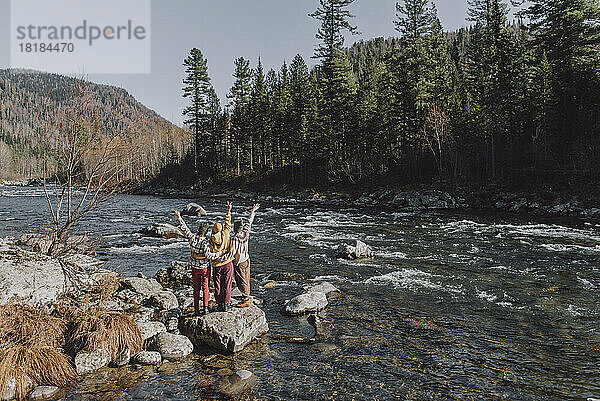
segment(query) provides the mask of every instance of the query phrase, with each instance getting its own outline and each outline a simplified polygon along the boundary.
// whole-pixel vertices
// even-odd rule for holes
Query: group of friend
[[[256,212],[259,208],[260,204],[255,204],[245,225],[239,220],[234,223],[232,236],[231,213],[232,204],[228,201],[226,214],[224,223],[218,222],[214,223],[210,236],[207,235],[211,225],[207,222],[200,224],[196,234],[192,232],[183,220],[179,211],[175,211],[181,231],[191,247],[190,263],[192,270],[192,277],[194,301],[194,315],[209,314],[209,280],[212,272],[215,290],[215,299],[218,305],[218,311],[225,312],[231,307],[232,286],[234,277],[237,287],[241,291],[243,298],[235,307],[242,308],[250,306],[252,302],[250,295],[250,260],[248,246],[250,231]],[[203,307],[201,312],[199,306],[201,288],[203,297]]]

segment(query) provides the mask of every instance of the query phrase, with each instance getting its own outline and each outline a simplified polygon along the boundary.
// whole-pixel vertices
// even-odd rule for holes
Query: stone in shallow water
[[[172,361],[178,360],[183,358],[190,354],[193,350],[193,345],[187,337],[170,333],[164,332],[156,335],[153,341],[154,347],[161,355],[165,359]]]
[[[83,351],[77,354],[75,358],[75,365],[77,373],[81,375],[92,373],[108,365],[110,361],[110,357],[108,352],[104,348],[100,348],[100,349],[90,352]]]
[[[228,312],[215,312],[201,317],[183,318],[180,325],[180,330],[191,339],[198,346],[205,344],[217,350],[229,353],[233,353],[241,351],[246,345],[255,339],[268,332],[268,326],[265,314],[260,308],[253,305],[246,308],[234,308]]]
[[[162,359],[160,352],[154,351],[142,351],[132,357],[131,362],[143,365],[158,365],[161,363]]]
[[[55,398],[61,390],[59,387],[53,386],[36,386],[29,395],[29,400],[34,401],[50,399]]]
[[[142,235],[150,237],[170,239],[173,238],[182,238],[183,236],[180,230],[176,227],[170,224],[164,223],[154,223],[139,231]]]
[[[325,308],[328,304],[327,298],[325,294],[326,293],[313,291],[314,292],[308,292],[297,296],[286,302],[282,309],[283,314],[294,316],[301,315],[312,312],[317,312]]]
[[[247,389],[256,383],[256,376],[251,372],[247,370],[239,370],[235,373],[227,377],[223,378],[221,382],[217,386],[218,391],[222,394],[229,397],[234,397],[241,394]]]
[[[195,203],[189,203],[181,212],[182,215],[193,216],[206,216],[207,212],[199,205]]]
[[[339,258],[347,259],[351,260],[367,258],[373,258],[373,252],[370,247],[363,242],[359,240],[357,240],[354,246],[348,245],[340,245],[336,252],[336,256]]]
[[[328,282],[323,282],[318,284],[310,286],[305,286],[304,289],[308,292],[321,292],[327,294],[331,293],[332,292],[339,292],[339,289],[338,289],[332,284]]]

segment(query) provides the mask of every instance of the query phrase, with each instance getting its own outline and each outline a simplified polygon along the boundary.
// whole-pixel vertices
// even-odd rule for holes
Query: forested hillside
[[[113,161],[124,165],[119,180],[143,180],[154,176],[167,164],[180,162],[188,146],[189,138],[185,131],[175,126],[138,102],[123,89],[59,75],[23,70],[0,70],[0,178],[51,176],[55,171],[55,152],[60,131],[64,126],[64,120],[69,118],[70,109],[80,106],[87,121],[98,135],[98,141],[114,138],[136,151],[128,152],[128,157]]]
[[[190,68],[195,63],[207,66],[199,49],[192,50],[196,61],[186,59],[189,82],[200,82],[190,104],[199,104],[190,121],[195,130],[203,174],[218,178],[248,174],[269,175],[274,171],[287,178],[285,182],[298,186],[371,183],[381,177],[389,183],[421,182],[436,178],[475,182],[501,180],[521,182],[525,176],[551,180],[558,175],[597,176],[600,157],[600,10],[597,0],[533,0],[516,10],[516,21],[508,20],[508,2],[501,0],[468,0],[470,26],[455,32],[444,32],[433,3],[426,0],[401,0],[389,15],[394,15],[398,38],[379,38],[344,47],[344,33],[358,30],[348,8],[355,0],[321,0],[313,17],[321,22],[314,57],[321,61],[313,70],[300,55],[276,70],[264,71],[261,62],[238,58],[233,65],[235,82],[227,96],[228,108],[210,107],[214,95],[207,69]]]

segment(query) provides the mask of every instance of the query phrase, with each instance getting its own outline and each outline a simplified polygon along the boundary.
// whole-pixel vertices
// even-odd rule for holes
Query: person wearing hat
[[[227,204],[227,212],[224,224],[218,222],[214,224],[210,240],[209,249],[211,254],[217,254],[221,253],[221,257],[212,261],[213,274],[213,278],[215,286],[215,297],[220,311],[226,312],[231,303],[231,295],[233,276],[233,266],[232,262],[234,258],[229,254],[230,246],[231,220],[231,211],[232,205],[229,201]]]
[[[229,255],[233,257],[233,261],[235,281],[238,288],[241,292],[243,296],[243,300],[236,305],[239,308],[249,307],[251,303],[250,292],[250,259],[248,249],[248,245],[251,226],[254,220],[256,211],[260,208],[260,204],[254,204],[247,222],[243,225],[241,221],[234,222],[234,235],[231,240],[231,247]]]
[[[209,241],[206,236],[210,226],[207,222],[201,224],[198,229],[197,233],[193,234],[183,220],[179,211],[174,211],[179,221],[179,227],[185,237],[188,241],[191,249],[190,260],[190,265],[192,269],[193,298],[194,300],[194,313],[196,316],[200,314],[199,305],[200,287],[202,287],[203,299],[203,314],[208,314],[209,290],[209,282],[211,267],[210,260],[214,260],[220,258],[226,252],[222,251],[213,254],[209,252]]]

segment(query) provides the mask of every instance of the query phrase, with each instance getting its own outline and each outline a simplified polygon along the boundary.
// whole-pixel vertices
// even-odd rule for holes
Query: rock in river
[[[29,401],[36,401],[41,400],[54,399],[58,395],[61,390],[59,387],[53,386],[36,386],[30,393],[28,397]]]
[[[260,308],[253,305],[246,308],[235,308],[229,312],[215,312],[204,316],[191,318],[184,318],[180,324],[180,328],[181,332],[191,338],[197,346],[205,344],[217,350],[229,353],[233,353],[241,351],[251,341],[268,332],[268,326],[265,314]]]
[[[146,236],[158,238],[164,238],[168,239],[175,238],[182,238],[183,236],[180,230],[176,227],[170,224],[164,223],[154,223],[141,230],[141,234]]]
[[[256,383],[256,376],[251,372],[247,370],[238,370],[237,372],[227,377],[223,378],[221,382],[218,384],[217,388],[220,393],[228,397],[234,397],[239,395],[243,392],[248,388]]]
[[[165,332],[156,335],[153,341],[154,348],[160,353],[163,358],[172,361],[178,360],[183,358],[190,354],[193,350],[193,345],[189,339],[182,335],[178,335]]]
[[[373,258],[373,252],[370,247],[363,242],[357,239],[355,246],[347,245],[340,245],[335,253],[338,258],[353,260],[358,259],[369,258]]]
[[[207,212],[199,205],[195,203],[189,203],[181,213],[182,215],[191,216],[206,216]]]
[[[109,364],[110,360],[110,355],[104,348],[100,348],[96,350],[91,352],[83,351],[77,354],[75,358],[75,365],[77,373],[81,375],[92,373]]]
[[[310,286],[306,286],[304,287],[305,291],[310,292],[322,292],[326,294],[328,294],[332,292],[339,292],[339,290],[332,284],[328,282],[323,282],[318,284]]]
[[[282,309],[282,313],[284,314],[293,316],[300,315],[312,312],[317,312],[325,308],[328,304],[327,298],[325,294],[326,293],[313,291],[302,294],[295,297],[285,303]]]
[[[134,363],[144,365],[158,365],[162,362],[162,357],[160,353],[156,351],[142,351],[132,357],[131,362]]]

